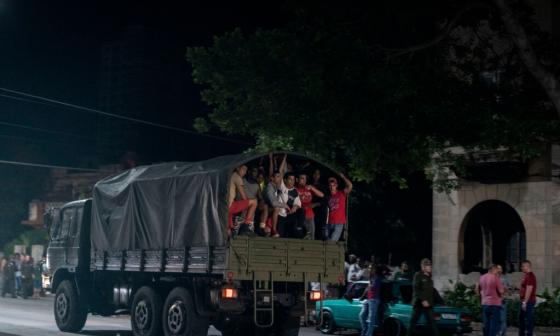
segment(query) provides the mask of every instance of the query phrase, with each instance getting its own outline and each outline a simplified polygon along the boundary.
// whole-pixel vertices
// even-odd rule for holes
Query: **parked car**
[[[412,285],[410,281],[383,281],[381,289],[381,303],[379,312],[380,322],[376,334],[391,336],[397,336],[406,335],[406,331],[409,325],[412,312]],[[322,302],[317,302],[314,317],[320,331],[325,334],[331,334],[340,329],[361,329],[359,317],[363,302],[359,298],[368,285],[368,281],[360,281],[353,284],[349,292],[350,298],[327,299]],[[467,309],[442,305],[435,305],[434,310],[434,316],[441,335],[460,335],[472,332],[471,322],[472,318]],[[419,321],[418,326],[419,330],[427,331],[426,319],[422,316]]]

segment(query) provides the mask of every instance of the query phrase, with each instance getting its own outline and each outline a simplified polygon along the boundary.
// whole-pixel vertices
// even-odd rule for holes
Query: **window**
[[[57,236],[60,238],[64,238],[68,236],[70,228],[71,227],[74,215],[74,208],[68,208],[63,210],[61,217],[60,234]]]
[[[79,207],[77,208],[76,208],[73,225],[71,227],[71,231],[70,236],[73,237],[77,237],[79,234],[79,230],[81,226],[83,214],[83,207]]]

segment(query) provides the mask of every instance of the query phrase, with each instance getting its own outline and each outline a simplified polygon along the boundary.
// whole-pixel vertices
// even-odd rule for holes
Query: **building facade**
[[[560,146],[553,145],[547,155],[533,165],[529,164],[526,177],[518,181],[483,183],[471,180],[462,180],[459,188],[449,193],[433,191],[433,247],[434,279],[439,288],[443,288],[450,284],[449,280],[457,281],[465,274],[482,271],[493,263],[502,264],[507,271],[519,271],[520,262],[525,259],[530,260],[539,283],[539,291],[549,288],[560,288],[560,182],[558,175],[560,164]]]

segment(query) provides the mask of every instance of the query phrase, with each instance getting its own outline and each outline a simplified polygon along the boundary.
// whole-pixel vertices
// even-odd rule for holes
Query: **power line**
[[[200,136],[211,138],[224,141],[248,145],[252,144],[248,142],[214,135],[200,133],[195,131],[189,130],[167,125],[157,123],[136,118],[128,117],[98,110],[57,100],[30,94],[23,92],[0,87],[0,90],[10,93],[32,98],[38,100],[31,100],[5,95],[0,95],[3,97],[23,101],[30,103],[42,103],[43,105],[47,105],[45,102],[56,104],[69,108],[88,112],[128,121],[175,131]],[[48,104],[49,106],[53,105]]]
[[[89,137],[83,136],[76,134],[65,132],[49,130],[47,129],[30,126],[25,125],[21,124],[0,121],[0,125],[2,126],[6,126],[25,129],[34,131],[47,133],[52,134],[64,135],[78,138],[86,140],[96,141],[96,139]]]
[[[4,138],[9,139],[29,142],[53,144],[59,145],[65,148],[69,151],[70,149],[74,154],[77,147],[83,148],[85,147],[77,143],[70,143],[53,140],[45,139],[34,138],[19,136],[3,134],[0,133],[0,138]],[[92,150],[97,153],[102,154],[110,154],[111,149],[110,145],[104,145],[100,148],[96,148]],[[94,146],[94,144],[90,144],[87,146]]]
[[[76,167],[64,166],[53,165],[47,164],[43,164],[24,162],[14,161],[0,160],[0,164],[16,165],[21,166],[26,166],[43,168],[58,169],[64,169],[78,171],[93,172],[114,173],[114,171],[110,171],[98,169],[93,169]]]

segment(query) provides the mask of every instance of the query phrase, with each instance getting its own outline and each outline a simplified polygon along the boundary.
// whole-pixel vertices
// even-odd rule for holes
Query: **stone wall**
[[[457,281],[461,271],[459,263],[460,234],[465,217],[474,206],[486,200],[497,200],[509,204],[519,215],[523,223],[526,233],[527,258],[532,261],[534,271],[539,281],[539,290],[549,287],[560,287],[560,184],[551,181],[505,184],[484,184],[473,182],[465,182],[459,189],[447,194],[434,191],[433,196],[433,249],[434,279],[439,289],[445,288],[450,280]]]

